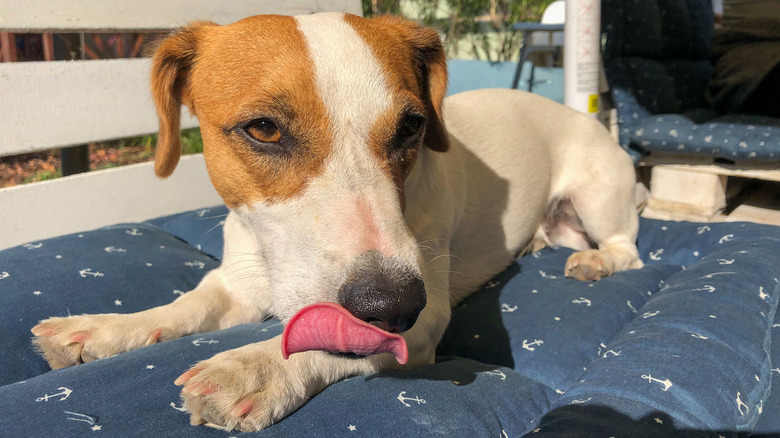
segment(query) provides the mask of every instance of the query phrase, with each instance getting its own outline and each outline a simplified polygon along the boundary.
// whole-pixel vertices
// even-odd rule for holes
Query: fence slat
[[[222,201],[208,180],[203,155],[183,156],[173,176],[165,180],[157,179],[150,162],[86,173],[38,183],[0,189],[0,249],[60,235],[93,229],[118,223],[140,221],[175,213],[221,204]]]
[[[326,11],[338,11],[362,15],[361,2],[352,0],[288,0],[283,2],[276,0],[135,0],[131,1],[121,0],[4,0],[0,5],[0,30],[24,32],[70,31],[128,31],[132,30],[155,31],[177,28],[193,20],[209,19],[220,24],[228,24],[244,17],[259,14],[277,14],[292,15]]]
[[[0,63],[0,99],[3,103],[0,118],[0,156],[22,153],[112,139],[155,133],[158,127],[148,83],[150,63],[148,59],[118,59],[82,62],[60,61],[50,62]],[[182,127],[197,127],[197,121],[183,111]]]

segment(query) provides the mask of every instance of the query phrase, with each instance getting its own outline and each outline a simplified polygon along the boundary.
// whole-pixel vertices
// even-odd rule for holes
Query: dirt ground
[[[0,187],[7,187],[26,183],[51,179],[61,176],[61,168],[60,151],[55,151],[40,152],[7,157],[0,157]],[[151,146],[134,145],[130,146],[120,146],[97,143],[89,145],[90,170],[96,170],[147,161],[151,160],[153,155]]]

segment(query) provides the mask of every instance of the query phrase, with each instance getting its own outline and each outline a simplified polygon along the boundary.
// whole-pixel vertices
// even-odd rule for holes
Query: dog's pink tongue
[[[364,356],[387,352],[392,353],[400,364],[405,364],[408,359],[408,352],[406,343],[403,337],[398,334],[391,333],[358,319],[341,306],[330,302],[324,302],[307,306],[294,315],[287,324],[282,335],[282,354],[285,359],[295,353],[312,350],[324,350],[332,352],[352,353]]]

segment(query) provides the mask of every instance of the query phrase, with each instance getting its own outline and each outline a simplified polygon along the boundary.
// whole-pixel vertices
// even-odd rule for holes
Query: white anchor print
[[[646,312],[642,315],[640,316],[644,319],[645,319],[656,316],[657,315],[661,312],[660,311],[657,311],[653,312]]]
[[[89,428],[94,431],[98,431],[102,429],[101,425],[97,425],[98,418],[92,415],[73,412],[67,411],[63,411],[66,415],[71,415],[74,417],[66,417],[67,420],[84,422],[90,424],[88,425],[93,426]]]
[[[621,356],[622,352],[623,351],[616,351],[611,349],[611,350],[606,351],[602,356],[604,358],[610,357],[609,354],[613,355],[611,357],[616,357]]]
[[[716,289],[716,288],[710,285],[704,285],[703,287],[699,288],[693,289],[693,291],[705,291],[711,293],[715,291]]]
[[[759,295],[759,297],[763,300],[765,300],[770,297],[770,295],[765,293],[764,292],[763,286],[760,286]]]
[[[741,393],[737,391],[737,396],[736,401],[738,409],[738,410],[742,416],[746,415],[749,411],[749,407],[741,400]],[[744,413],[743,410],[743,406],[744,408]]]
[[[705,225],[704,226],[698,227],[697,230],[697,234],[701,235],[702,234],[705,232],[710,231],[711,229],[709,226]]]
[[[506,374],[499,370],[495,370],[491,371],[486,371],[482,373],[485,374],[493,376],[498,376],[502,381],[506,380]]]
[[[646,374],[641,376],[642,380],[643,379],[649,380],[647,381],[651,383],[654,381],[660,383],[665,387],[661,388],[664,391],[668,391],[668,389],[672,386],[673,386],[672,382],[668,379],[660,380],[662,379],[653,378],[652,375]]]
[[[591,306],[592,301],[584,297],[579,297],[578,299],[572,300],[572,303],[579,304],[584,304],[588,307],[592,307]]]
[[[94,271],[93,272],[91,268],[87,268],[79,271],[79,273],[82,278],[86,278],[87,276],[98,277],[102,277],[105,275],[104,274],[100,272]]]
[[[263,328],[258,331],[262,332],[267,332],[269,328],[277,327],[278,326],[282,324],[280,321],[279,323],[273,324],[269,326]]]
[[[185,292],[175,289],[174,288],[173,294],[181,296],[182,294],[183,296]]]
[[[517,305],[511,306],[510,305],[506,303],[502,303],[501,310],[503,312],[513,312],[517,310],[518,308],[518,306]]]
[[[0,280],[2,280],[11,276],[10,275],[8,272],[4,271],[2,272],[0,272]]]
[[[542,278],[555,279],[559,278],[558,277],[553,275],[549,275],[545,272],[541,270],[539,270],[539,273]]]
[[[580,400],[576,399],[571,401],[568,405],[581,404],[587,403],[587,402],[592,400],[592,397],[588,397],[590,398],[584,400]]]
[[[693,333],[690,333],[692,337],[704,340],[706,340],[710,338],[691,332]]]
[[[733,264],[735,260],[733,259],[719,259],[717,260],[720,265],[729,265]]]
[[[64,401],[69,397],[72,392],[72,390],[66,387],[60,387],[56,388],[62,392],[49,395],[50,394],[45,394],[45,395],[36,399],[36,402],[42,402],[40,401],[48,402],[50,398],[54,398],[57,397],[62,396],[58,401]]]
[[[203,210],[198,210],[196,213],[198,217],[202,217],[211,210],[207,209],[201,209]]]
[[[109,246],[104,248],[104,251],[108,253],[122,253],[127,252],[126,249],[121,248],[117,248],[113,246]]]
[[[543,344],[543,340],[536,340],[536,339],[532,342],[529,343],[527,339],[526,339],[524,340],[523,341],[522,348],[527,350],[530,351],[535,351],[536,347],[540,346]]]
[[[410,401],[417,402],[418,405],[425,404],[426,402],[425,400],[418,397],[411,398],[409,397],[405,397],[406,391],[401,391],[403,392],[400,392],[397,398],[401,403],[407,407],[411,407],[411,404],[410,404],[405,401]]]
[[[29,250],[42,248],[41,247],[43,246],[43,243],[39,243],[35,244],[31,243],[26,243],[22,245],[25,248]]]
[[[728,234],[719,239],[718,243],[721,244],[725,242],[727,242],[733,239],[734,235],[732,234]]]
[[[661,260],[661,257],[659,257],[663,254],[664,250],[665,249],[661,248],[653,252],[652,250],[649,254],[649,256],[651,260],[657,261]]]
[[[133,229],[125,230],[126,235],[127,234],[133,236],[140,236],[144,234],[141,232],[136,228],[131,228]]]
[[[738,273],[736,272],[726,271],[728,272],[720,272],[704,275],[706,276],[699,277],[702,278],[710,279],[717,275],[735,275]]]
[[[206,266],[205,265],[203,262],[199,261],[189,261],[184,263],[186,267],[187,266],[192,267],[197,267],[198,269],[202,269]]]
[[[206,344],[210,345],[212,344],[219,343],[219,341],[217,340],[211,339],[207,340],[204,338],[200,338],[193,341],[192,340],[192,344],[196,346],[200,346],[202,344]]]
[[[627,301],[627,304],[628,306],[634,314],[638,313],[637,309],[632,305],[631,301]]]
[[[780,368],[775,368],[770,370],[772,371],[770,372],[778,372],[776,373],[780,374]]]
[[[171,402],[170,405],[173,408],[177,410],[182,412],[186,412],[187,410],[183,403],[181,407],[175,406],[177,405],[173,402]]]

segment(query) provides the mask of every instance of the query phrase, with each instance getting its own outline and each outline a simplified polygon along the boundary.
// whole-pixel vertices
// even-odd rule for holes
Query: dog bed
[[[780,345],[772,345],[772,334],[780,336],[780,318],[775,319],[780,290],[780,228],[746,223],[701,224],[642,220],[637,244],[646,267],[589,283],[564,278],[563,267],[571,249],[546,249],[520,259],[454,310],[452,321],[438,349],[437,363],[419,368],[351,378],[331,386],[287,418],[254,436],[443,436],[506,437],[739,436],[780,433]],[[182,338],[79,366],[51,371],[30,345],[30,329],[40,319],[79,313],[133,312],[169,302],[196,285],[202,276],[220,262],[224,206],[135,224],[120,225],[23,245],[0,252],[0,344],[3,354],[0,383],[0,436],[61,436],[218,437],[254,435],[190,426],[173,379],[195,362],[231,348],[279,335],[283,327],[275,320]]]

